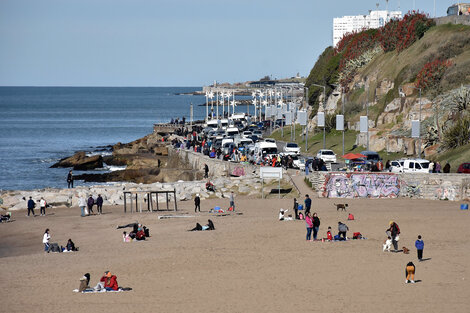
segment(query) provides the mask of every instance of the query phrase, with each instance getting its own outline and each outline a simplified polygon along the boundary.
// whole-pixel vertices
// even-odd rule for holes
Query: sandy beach
[[[359,230],[367,239],[342,242],[305,242],[305,221],[277,221],[279,208],[289,208],[291,214],[292,199],[253,199],[237,197],[236,202],[238,215],[215,216],[207,211],[216,205],[228,207],[228,200],[202,200],[202,212],[194,214],[192,201],[179,202],[180,213],[193,217],[157,220],[157,216],[174,212],[124,214],[121,206],[104,207],[104,215],[81,218],[78,207],[48,210],[46,217],[26,217],[26,211],[13,212],[14,221],[0,225],[0,294],[2,301],[1,312],[241,312],[457,312],[468,312],[470,301],[467,295],[470,279],[468,265],[470,250],[469,212],[460,210],[458,202],[399,199],[369,200],[348,200],[349,210],[357,219],[347,222],[347,213],[336,211],[334,199],[313,199],[313,212],[317,212],[321,220],[320,235],[325,236],[328,225],[336,232],[338,221],[346,222],[350,230],[348,236]],[[71,292],[80,285],[78,280],[86,271],[91,274],[91,285],[95,285],[106,269],[116,274],[120,286],[134,288],[130,292],[85,294]],[[399,246],[411,249],[410,254],[381,252],[389,220],[395,220],[401,229]],[[122,231],[115,227],[137,221],[150,228],[151,237],[145,242],[122,243]],[[49,227],[53,241],[63,246],[70,237],[81,250],[74,253],[43,253],[42,234]],[[416,264],[416,284],[405,284],[404,267],[409,260]],[[198,222],[204,225],[209,217],[214,221],[216,231],[187,232]],[[414,242],[420,233],[425,243],[424,262],[418,262]]]

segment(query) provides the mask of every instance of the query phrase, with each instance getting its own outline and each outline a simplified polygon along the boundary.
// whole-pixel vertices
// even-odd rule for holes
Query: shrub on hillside
[[[447,68],[451,66],[451,62],[449,60],[443,61],[437,59],[433,61],[426,63],[423,67],[419,72],[417,76],[415,86],[424,90],[437,87]]]
[[[396,50],[399,53],[409,47],[416,41],[420,39],[429,28],[435,25],[435,22],[426,15],[419,12],[413,11],[408,13],[400,20],[392,20],[380,29],[379,39],[382,47],[385,52],[394,51]]]
[[[444,148],[451,149],[456,148],[470,143],[470,117],[467,117],[460,119],[450,128],[444,133],[443,144]]]

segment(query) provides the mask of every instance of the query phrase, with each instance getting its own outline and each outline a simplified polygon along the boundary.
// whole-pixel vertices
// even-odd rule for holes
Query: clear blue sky
[[[294,76],[298,71],[302,76],[307,75],[321,52],[332,43],[332,18],[347,15],[367,14],[369,9],[375,9],[376,3],[380,3],[379,9],[385,9],[385,0],[282,0],[44,0],[0,0],[0,86],[200,86],[209,84],[216,80],[220,82],[233,82],[259,79],[265,75],[272,75],[277,78]],[[415,8],[433,15],[433,0],[389,0],[389,9],[396,9],[399,1],[403,13]],[[436,0],[437,16],[445,15],[447,7],[456,1]]]

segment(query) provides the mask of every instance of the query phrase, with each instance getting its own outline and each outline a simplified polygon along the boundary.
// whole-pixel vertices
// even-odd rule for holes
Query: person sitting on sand
[[[80,279],[80,283],[78,291],[81,292],[82,292],[89,288],[90,275],[91,274],[87,273],[81,278]]]
[[[327,237],[326,240],[332,241],[333,239],[331,232],[331,228],[329,225],[327,233]]]
[[[215,192],[215,186],[209,181],[208,180],[205,186],[207,191]]]
[[[99,291],[103,290],[110,291],[117,291],[119,287],[118,288],[118,284],[116,275],[112,275],[110,271],[105,271],[105,275],[101,277],[100,281],[94,288],[95,291]]]
[[[198,231],[211,230],[215,230],[215,228],[213,223],[209,218],[208,223],[208,224],[204,226],[202,226],[198,223],[196,223],[196,226],[192,229],[188,231]]]
[[[68,239],[68,241],[66,245],[66,251],[70,251],[68,252],[74,251],[78,251],[78,250],[77,246],[76,248],[74,242],[70,239]]]
[[[131,242],[132,240],[132,239],[126,231],[124,231],[123,234],[123,242]]]
[[[146,238],[144,230],[141,224],[138,224],[138,227],[136,232],[135,233],[135,239],[139,241],[144,240],[146,240]]]

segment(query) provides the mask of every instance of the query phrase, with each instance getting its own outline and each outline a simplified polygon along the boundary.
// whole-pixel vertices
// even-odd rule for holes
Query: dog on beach
[[[387,250],[389,253],[392,245],[392,241],[390,235],[387,240],[384,241],[383,248],[383,252],[385,252]]]
[[[337,207],[337,211],[339,211],[341,209],[344,211],[346,211],[346,209],[348,206],[348,204],[333,204]]]
[[[404,247],[403,247],[402,248],[404,254],[409,254],[409,250],[410,251],[408,248]]]

